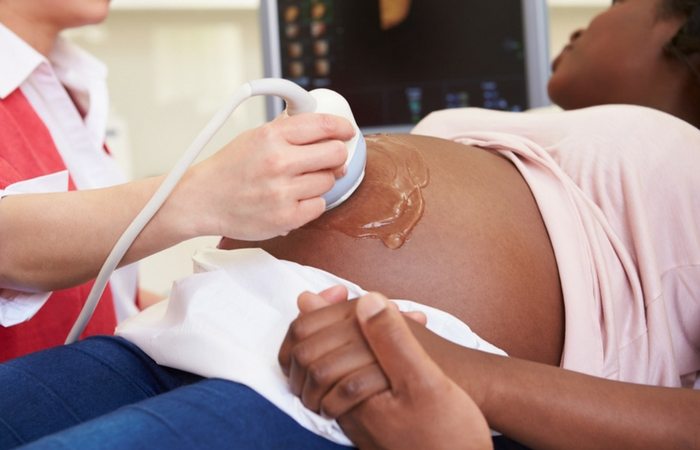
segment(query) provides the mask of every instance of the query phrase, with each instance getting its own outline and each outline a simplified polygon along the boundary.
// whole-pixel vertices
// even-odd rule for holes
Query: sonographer
[[[0,9],[0,235],[0,361],[63,343],[81,308],[95,276],[117,238],[162,182],[163,176],[126,183],[104,144],[108,104],[104,65],[60,37],[62,30],[99,23],[107,17],[110,1],[1,0]],[[246,239],[259,239],[284,234],[321,215],[326,204],[320,196],[329,190],[340,173],[348,152],[341,141],[351,138],[355,132],[348,121],[331,115],[305,114],[281,119],[242,134],[210,158],[190,168],[169,199],[141,233],[122,261],[123,266],[195,236],[222,235]],[[115,273],[84,335],[112,334],[118,315],[133,311],[137,293],[135,269],[131,267]]]

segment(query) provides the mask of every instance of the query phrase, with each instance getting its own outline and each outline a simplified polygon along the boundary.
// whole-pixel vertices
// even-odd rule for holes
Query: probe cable
[[[258,95],[275,95],[284,98],[287,103],[287,110],[290,115],[303,112],[313,112],[316,107],[316,101],[307,91],[290,81],[282,79],[267,78],[248,82],[241,87],[231,98],[229,102],[214,115],[191,144],[138,215],[132,221],[114,246],[101,268],[85,303],[77,319],[65,340],[65,344],[76,343],[93,314],[108,282],[111,275],[142,230],[162,206],[186,171],[234,111],[248,98]]]

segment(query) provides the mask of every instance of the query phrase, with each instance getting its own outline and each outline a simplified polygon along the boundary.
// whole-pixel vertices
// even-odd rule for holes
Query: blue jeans
[[[22,446],[26,449],[199,449],[346,449],[306,430],[261,396],[241,384],[219,379],[205,379],[189,373],[160,366],[132,344],[120,338],[103,336],[90,338],[68,346],[57,347],[0,364],[0,450]],[[494,440],[495,448],[514,449],[525,448],[504,438],[498,438]]]
[[[81,448],[90,449],[198,449],[276,449],[338,449],[345,448],[319,437],[300,426],[273,405],[250,389],[237,383],[216,379],[206,379],[184,372],[159,366],[130,342],[114,337],[94,337],[69,346],[62,346],[16,359],[0,365],[0,450],[25,445],[27,449]]]

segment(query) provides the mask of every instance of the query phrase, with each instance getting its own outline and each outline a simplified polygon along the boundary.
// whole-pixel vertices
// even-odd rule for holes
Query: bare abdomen
[[[513,165],[502,157],[484,150],[439,139],[420,136],[400,136],[395,139],[400,144],[408,144],[418,151],[429,171],[429,182],[421,189],[423,205],[422,215],[399,248],[392,249],[379,237],[356,238],[333,227],[333,215],[327,214],[308,226],[290,233],[287,237],[253,243],[224,240],[222,248],[259,246],[277,257],[324,269],[368,289],[381,292],[391,298],[409,299],[447,311],[464,321],[477,333],[513,356],[558,365],[561,355],[564,332],[563,305],[556,262],[545,227],[529,188]],[[341,205],[335,215],[349,216],[361,209],[355,201]],[[382,194],[362,197],[362,185],[357,195],[362,201],[362,208],[371,207],[370,201],[382,202]],[[368,186],[374,175],[368,170]],[[367,152],[374,151],[370,141]]]

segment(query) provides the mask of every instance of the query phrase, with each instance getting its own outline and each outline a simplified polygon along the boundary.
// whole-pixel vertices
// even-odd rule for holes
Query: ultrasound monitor
[[[439,109],[470,106],[513,111],[548,105],[546,85],[549,74],[547,0],[261,0],[265,76],[289,79],[307,89],[328,88],[339,92],[349,101],[359,126],[365,131],[406,131],[430,112]],[[283,110],[283,101],[270,97],[267,101],[267,115],[270,120]]]

